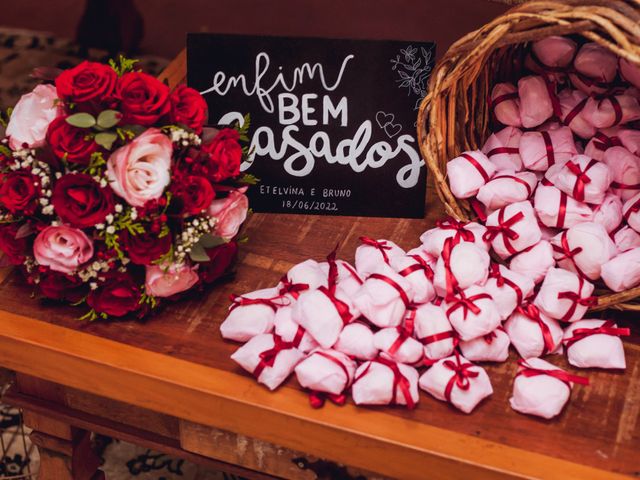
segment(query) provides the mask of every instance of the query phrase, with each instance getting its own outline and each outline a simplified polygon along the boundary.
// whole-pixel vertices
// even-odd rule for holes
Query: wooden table
[[[309,257],[321,259],[340,241],[341,257],[351,261],[360,235],[389,238],[407,249],[418,244],[418,236],[443,213],[430,192],[427,220],[411,220],[255,214],[246,225],[250,242],[243,247],[235,281],[171,305],[147,322],[82,323],[77,308],[40,303],[29,298],[31,291],[18,274],[7,272],[0,286],[0,365],[17,372],[17,383],[6,399],[25,409],[25,422],[35,429],[33,440],[41,447],[42,479],[90,478],[98,465],[88,446],[88,431],[106,434],[250,477],[321,478],[348,478],[362,472],[403,479],[502,478],[520,477],[598,479],[640,475],[640,424],[640,338],[632,317],[618,314],[616,318],[633,329],[633,335],[625,339],[627,370],[622,374],[589,369],[590,387],[575,386],[569,406],[556,420],[546,421],[518,414],[508,406],[516,365],[514,352],[507,363],[486,366],[496,392],[468,416],[423,393],[415,411],[396,407],[374,408],[327,405],[318,411],[310,408],[306,395],[292,378],[273,394],[257,383],[228,358],[238,345],[223,341],[218,331],[232,292],[241,293],[274,285],[292,265]],[[172,84],[185,76],[181,56],[168,70]],[[568,367],[562,356],[550,360],[563,367]],[[352,466],[348,473],[331,462]]]

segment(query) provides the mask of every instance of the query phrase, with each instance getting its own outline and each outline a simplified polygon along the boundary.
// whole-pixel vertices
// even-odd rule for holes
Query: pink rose
[[[154,265],[146,267],[146,275],[145,288],[148,295],[159,297],[168,297],[181,292],[188,290],[196,284],[199,278],[197,272],[197,266],[179,265],[173,264],[168,267]]]
[[[245,187],[235,190],[231,190],[226,198],[217,199],[212,202],[207,211],[208,216],[218,218],[213,233],[227,240],[232,239],[238,232],[240,227],[247,217],[248,205],[248,199],[244,193],[248,189]]]
[[[57,97],[56,88],[52,85],[37,85],[33,91],[22,96],[13,110],[5,133],[9,138],[9,145],[14,150],[20,150],[25,143],[29,148],[37,148],[43,145],[49,124],[58,116],[60,110],[56,104]]]
[[[158,129],[150,128],[130,143],[116,150],[109,158],[107,164],[107,173],[112,189],[132,206],[141,208],[147,201],[160,198],[165,188],[170,182],[170,168],[173,150],[171,140]]]
[[[35,239],[33,248],[36,261],[41,265],[50,267],[51,270],[68,274],[75,272],[79,267],[91,259],[94,252],[93,245],[91,241],[84,232],[78,229],[62,225],[63,226],[49,226],[42,230]]]

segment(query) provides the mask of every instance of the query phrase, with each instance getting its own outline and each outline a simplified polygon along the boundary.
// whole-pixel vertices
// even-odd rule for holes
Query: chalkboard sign
[[[242,119],[242,113],[250,112],[253,155],[242,166],[242,170],[259,178],[261,183],[249,190],[254,211],[314,214],[420,218],[424,216],[426,169],[417,145],[415,123],[419,104],[425,93],[435,54],[434,43],[245,36],[235,35],[189,34],[187,42],[188,84],[202,93],[208,104],[210,125],[221,125]]]

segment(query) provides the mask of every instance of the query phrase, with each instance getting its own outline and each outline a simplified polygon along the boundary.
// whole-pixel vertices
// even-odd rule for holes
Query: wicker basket
[[[422,154],[432,174],[437,192],[448,213],[457,219],[467,221],[473,217],[472,211],[466,201],[456,199],[451,193],[446,178],[446,162],[463,151],[478,149],[490,134],[491,116],[486,102],[493,84],[500,81],[514,81],[521,76],[528,43],[552,35],[578,35],[600,44],[635,64],[640,65],[640,0],[556,0],[552,1],[531,1],[515,7],[478,30],[470,33],[454,43],[437,65],[430,79],[429,92],[421,104],[418,117],[418,140]],[[640,296],[640,287],[614,294],[605,289],[598,290],[598,300],[593,310],[609,308],[640,311],[640,304],[633,301]]]

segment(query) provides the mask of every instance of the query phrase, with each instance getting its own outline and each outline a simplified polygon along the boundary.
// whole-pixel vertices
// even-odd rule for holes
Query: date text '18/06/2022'
[[[261,195],[267,195],[279,197],[287,197],[282,199],[282,207],[290,209],[310,211],[320,211],[337,212],[339,208],[338,198],[351,198],[351,189],[335,189],[316,187],[307,188],[294,186],[275,186],[261,184],[259,190]],[[296,196],[301,197],[300,199],[290,198]],[[310,200],[309,197],[318,198]]]

